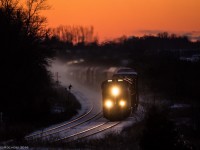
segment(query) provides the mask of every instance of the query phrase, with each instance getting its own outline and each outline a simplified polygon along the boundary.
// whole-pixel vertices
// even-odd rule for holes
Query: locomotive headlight
[[[118,87],[114,86],[113,88],[112,86],[111,92],[113,96],[118,96],[120,92],[120,89]]]
[[[110,100],[106,100],[105,105],[107,108],[111,108],[113,106],[113,102]]]
[[[126,103],[124,100],[120,100],[119,103],[120,106],[123,107],[127,104]]]

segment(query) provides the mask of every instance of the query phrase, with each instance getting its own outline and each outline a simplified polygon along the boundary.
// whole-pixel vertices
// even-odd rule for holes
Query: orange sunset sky
[[[47,17],[49,27],[56,27],[60,25],[72,25],[93,26],[96,33],[101,40],[106,40],[119,37],[123,35],[140,35],[160,32],[165,31],[172,33],[189,35],[198,36],[200,35],[200,0],[48,0],[48,3],[51,7],[51,9],[43,12],[43,15]]]

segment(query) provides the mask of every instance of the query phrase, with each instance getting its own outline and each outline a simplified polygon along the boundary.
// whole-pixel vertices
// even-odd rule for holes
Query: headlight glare
[[[111,100],[107,100],[105,101],[105,105],[107,108],[111,108],[113,106],[113,102]]]
[[[120,100],[119,103],[120,106],[123,107],[127,104],[126,103],[124,100]]]
[[[114,86],[113,88],[112,86],[111,92],[113,96],[118,96],[120,92],[120,89],[118,87]]]

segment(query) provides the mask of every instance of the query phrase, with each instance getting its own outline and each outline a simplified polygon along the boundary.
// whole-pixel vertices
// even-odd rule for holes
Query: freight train
[[[118,67],[113,67],[93,66],[68,65],[67,70],[67,74],[68,78],[76,81],[81,84],[99,92],[100,92],[99,85],[101,85],[102,97],[102,103],[103,113],[104,117],[110,120],[124,119],[124,118],[129,116],[131,112],[135,111],[137,108],[139,100],[138,95],[138,75],[136,71],[130,68]],[[100,82],[103,81],[105,82]]]
[[[138,75],[136,71],[135,73],[135,70],[128,68],[124,69],[120,69],[114,74],[110,80],[106,80],[102,83],[101,87],[102,91],[102,98],[103,116],[108,119],[111,120],[116,120],[123,119],[129,116],[133,111],[137,109],[139,101],[138,90]]]

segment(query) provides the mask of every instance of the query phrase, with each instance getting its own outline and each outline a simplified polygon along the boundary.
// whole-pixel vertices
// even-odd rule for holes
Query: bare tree
[[[43,37],[45,37],[47,33],[46,26],[46,18],[39,15],[41,11],[46,10],[50,8],[47,4],[47,0],[26,0],[26,5],[24,6],[19,6],[19,0],[0,0],[0,6],[8,16],[11,14],[15,11],[19,11],[19,13],[18,13],[23,21],[24,25],[25,23],[26,35],[27,35],[31,37],[35,37],[36,36],[40,38]]]
[[[32,103],[33,102],[39,102],[41,91],[50,87],[51,81],[51,77],[49,73],[46,68],[49,63],[49,59],[53,57],[53,51],[47,47],[43,41],[42,37],[46,36],[45,23],[45,18],[41,17],[40,14],[41,11],[47,9],[46,0],[26,0],[26,5],[21,5],[20,1],[16,0],[0,0],[0,50],[2,58],[1,59],[1,67],[4,72],[0,77],[4,79],[1,84],[2,84],[4,88],[0,104],[0,109],[2,109],[0,112],[9,112],[10,116],[11,117],[15,118],[15,114],[11,114],[10,112],[16,112],[18,117],[26,111],[28,114],[28,109],[32,110],[36,108],[36,105],[29,105],[28,102]],[[18,111],[8,104],[17,105]]]
[[[3,8],[8,9],[9,6],[12,6],[12,8],[17,8],[15,7],[19,4],[19,0],[0,0],[0,6]]]
[[[88,27],[80,26],[59,26],[59,27],[51,29],[51,32],[52,36],[56,36],[57,37],[61,40],[66,42],[75,43],[73,44],[82,43],[88,43],[97,42],[97,37],[94,36],[94,30],[93,26]]]
[[[47,0],[26,0],[26,9],[25,7],[26,13],[26,29],[27,33],[29,36],[36,35],[42,37],[46,36],[46,33],[47,31],[45,27],[46,27],[46,18],[39,15],[42,10],[46,10],[50,8],[49,7],[47,4]]]

